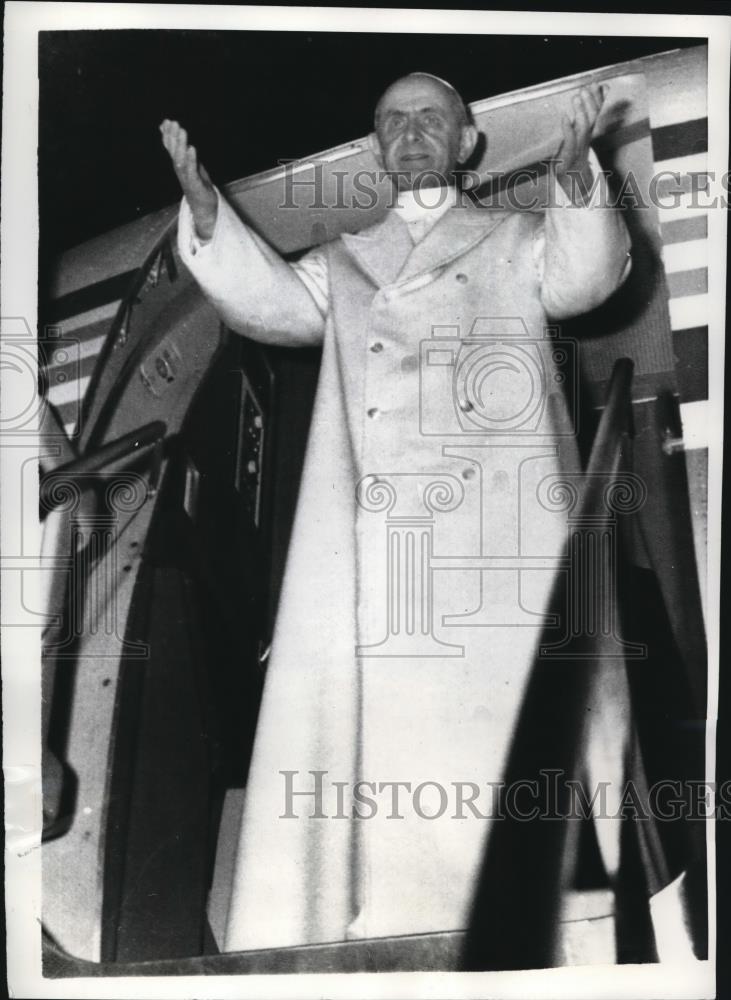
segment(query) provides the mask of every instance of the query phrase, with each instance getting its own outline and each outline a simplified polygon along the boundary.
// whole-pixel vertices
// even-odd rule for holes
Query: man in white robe
[[[376,108],[376,149],[397,190],[397,203],[376,226],[312,250],[295,264],[286,263],[242,221],[214,188],[178,123],[165,121],[161,133],[185,195],[179,223],[179,251],[204,292],[230,328],[268,344],[323,345],[321,375],[249,778],[225,946],[235,950],[464,929],[490,825],[490,783],[499,782],[536,648],[556,564],[566,541],[566,516],[546,499],[557,476],[579,469],[571,418],[561,383],[561,346],[546,334],[547,323],[581,314],[599,305],[620,286],[629,269],[629,239],[620,212],[606,207],[606,188],[589,140],[604,97],[599,87],[583,91],[562,123],[563,142],[551,174],[551,202],[543,213],[487,211],[463,201],[455,175],[479,138],[459,97],[449,85],[426,74],[412,74],[389,87]],[[594,707],[594,728],[586,737],[587,770],[596,778],[621,779],[627,739],[626,692],[618,672],[612,699]],[[603,843],[608,868],[617,862],[615,829]]]

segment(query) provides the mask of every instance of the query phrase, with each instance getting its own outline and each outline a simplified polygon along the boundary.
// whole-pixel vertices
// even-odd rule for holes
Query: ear
[[[367,137],[367,143],[379,167],[384,168],[384,159],[380,143],[376,133],[372,131]]]
[[[459,153],[459,164],[465,163],[469,158],[476,146],[479,134],[477,128],[470,124],[462,127],[460,140]]]

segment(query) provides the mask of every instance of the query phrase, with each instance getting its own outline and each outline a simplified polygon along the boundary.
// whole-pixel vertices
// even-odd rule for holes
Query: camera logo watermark
[[[579,344],[551,325],[533,333],[521,317],[480,317],[468,324],[435,325],[420,344],[417,429],[414,443],[425,471],[375,469],[357,483],[356,502],[372,543],[380,520],[383,575],[379,586],[368,587],[371,605],[383,594],[381,639],[356,646],[359,657],[464,657],[477,628],[551,627],[557,639],[540,643],[539,657],[568,655],[590,659],[612,655],[644,659],[647,648],[623,640],[615,604],[619,517],[639,511],[648,493],[640,476],[614,470],[594,476],[592,484],[597,500],[588,512],[582,502],[590,483],[585,473],[563,471],[561,446],[575,449],[579,392]],[[552,578],[561,573],[566,582],[562,608],[547,607],[548,593],[532,605],[523,599],[524,584]],[[462,573],[462,583],[455,583],[454,605],[435,599],[437,573]],[[457,590],[470,573],[471,584],[479,577],[479,600],[471,609]],[[458,522],[470,529],[451,531]],[[461,472],[446,472],[454,462]]]
[[[573,428],[545,427],[544,420],[548,394],[564,384],[567,370],[575,376],[577,348],[576,340],[561,337],[558,327],[545,327],[542,339],[531,335],[523,319],[519,317],[496,318],[478,317],[467,331],[458,326],[432,327],[431,336],[420,343],[420,430],[425,435],[479,435],[574,436]]]
[[[2,318],[0,361],[3,378],[2,413],[0,423],[3,471],[7,483],[4,516],[16,524],[17,530],[5,533],[1,564],[4,576],[2,624],[5,628],[35,628],[41,632],[44,658],[75,659],[85,655],[81,647],[86,641],[94,646],[93,658],[108,656],[148,657],[148,646],[126,639],[120,609],[123,591],[133,579],[137,558],[124,551],[119,538],[121,530],[144,505],[150,494],[148,479],[137,471],[116,468],[81,471],[74,468],[75,448],[49,400],[49,394],[61,395],[66,409],[76,423],[81,410],[83,383],[80,377],[81,342],[55,326],[46,328],[38,340],[24,317]]]

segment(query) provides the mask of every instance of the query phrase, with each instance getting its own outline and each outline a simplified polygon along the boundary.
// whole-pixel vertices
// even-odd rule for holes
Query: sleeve
[[[322,310],[323,293],[317,291],[319,286],[309,273],[307,278],[301,277],[305,271],[318,272],[314,263],[293,265],[286,262],[262,239],[245,225],[217,189],[218,209],[215,228],[210,240],[204,241],[196,235],[191,210],[184,198],[181,206],[178,227],[178,246],[182,261],[191,272],[206,296],[226,324],[234,330],[261,342],[279,345],[307,345],[321,343],[324,332],[326,308]],[[327,292],[326,254],[322,252],[326,263],[319,265],[320,282]]]
[[[329,310],[329,276],[328,255],[325,248],[317,248],[309,252],[298,261],[292,265],[293,269],[309,291],[322,316],[326,316]]]
[[[566,319],[589,311],[604,302],[625,280],[631,269],[631,242],[620,208],[610,207],[608,184],[594,152],[590,149],[589,160],[594,179],[590,196],[586,204],[579,206],[573,203],[558,182],[554,180],[543,224],[536,230],[534,237],[534,257],[541,286],[541,299],[548,315],[555,319]]]

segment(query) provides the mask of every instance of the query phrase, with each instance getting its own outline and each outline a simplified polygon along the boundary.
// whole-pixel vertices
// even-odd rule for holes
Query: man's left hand
[[[574,97],[572,115],[562,115],[562,141],[555,158],[553,167],[556,179],[573,202],[579,204],[584,204],[592,187],[593,177],[588,157],[593,130],[606,96],[607,86],[597,85],[583,89]]]

